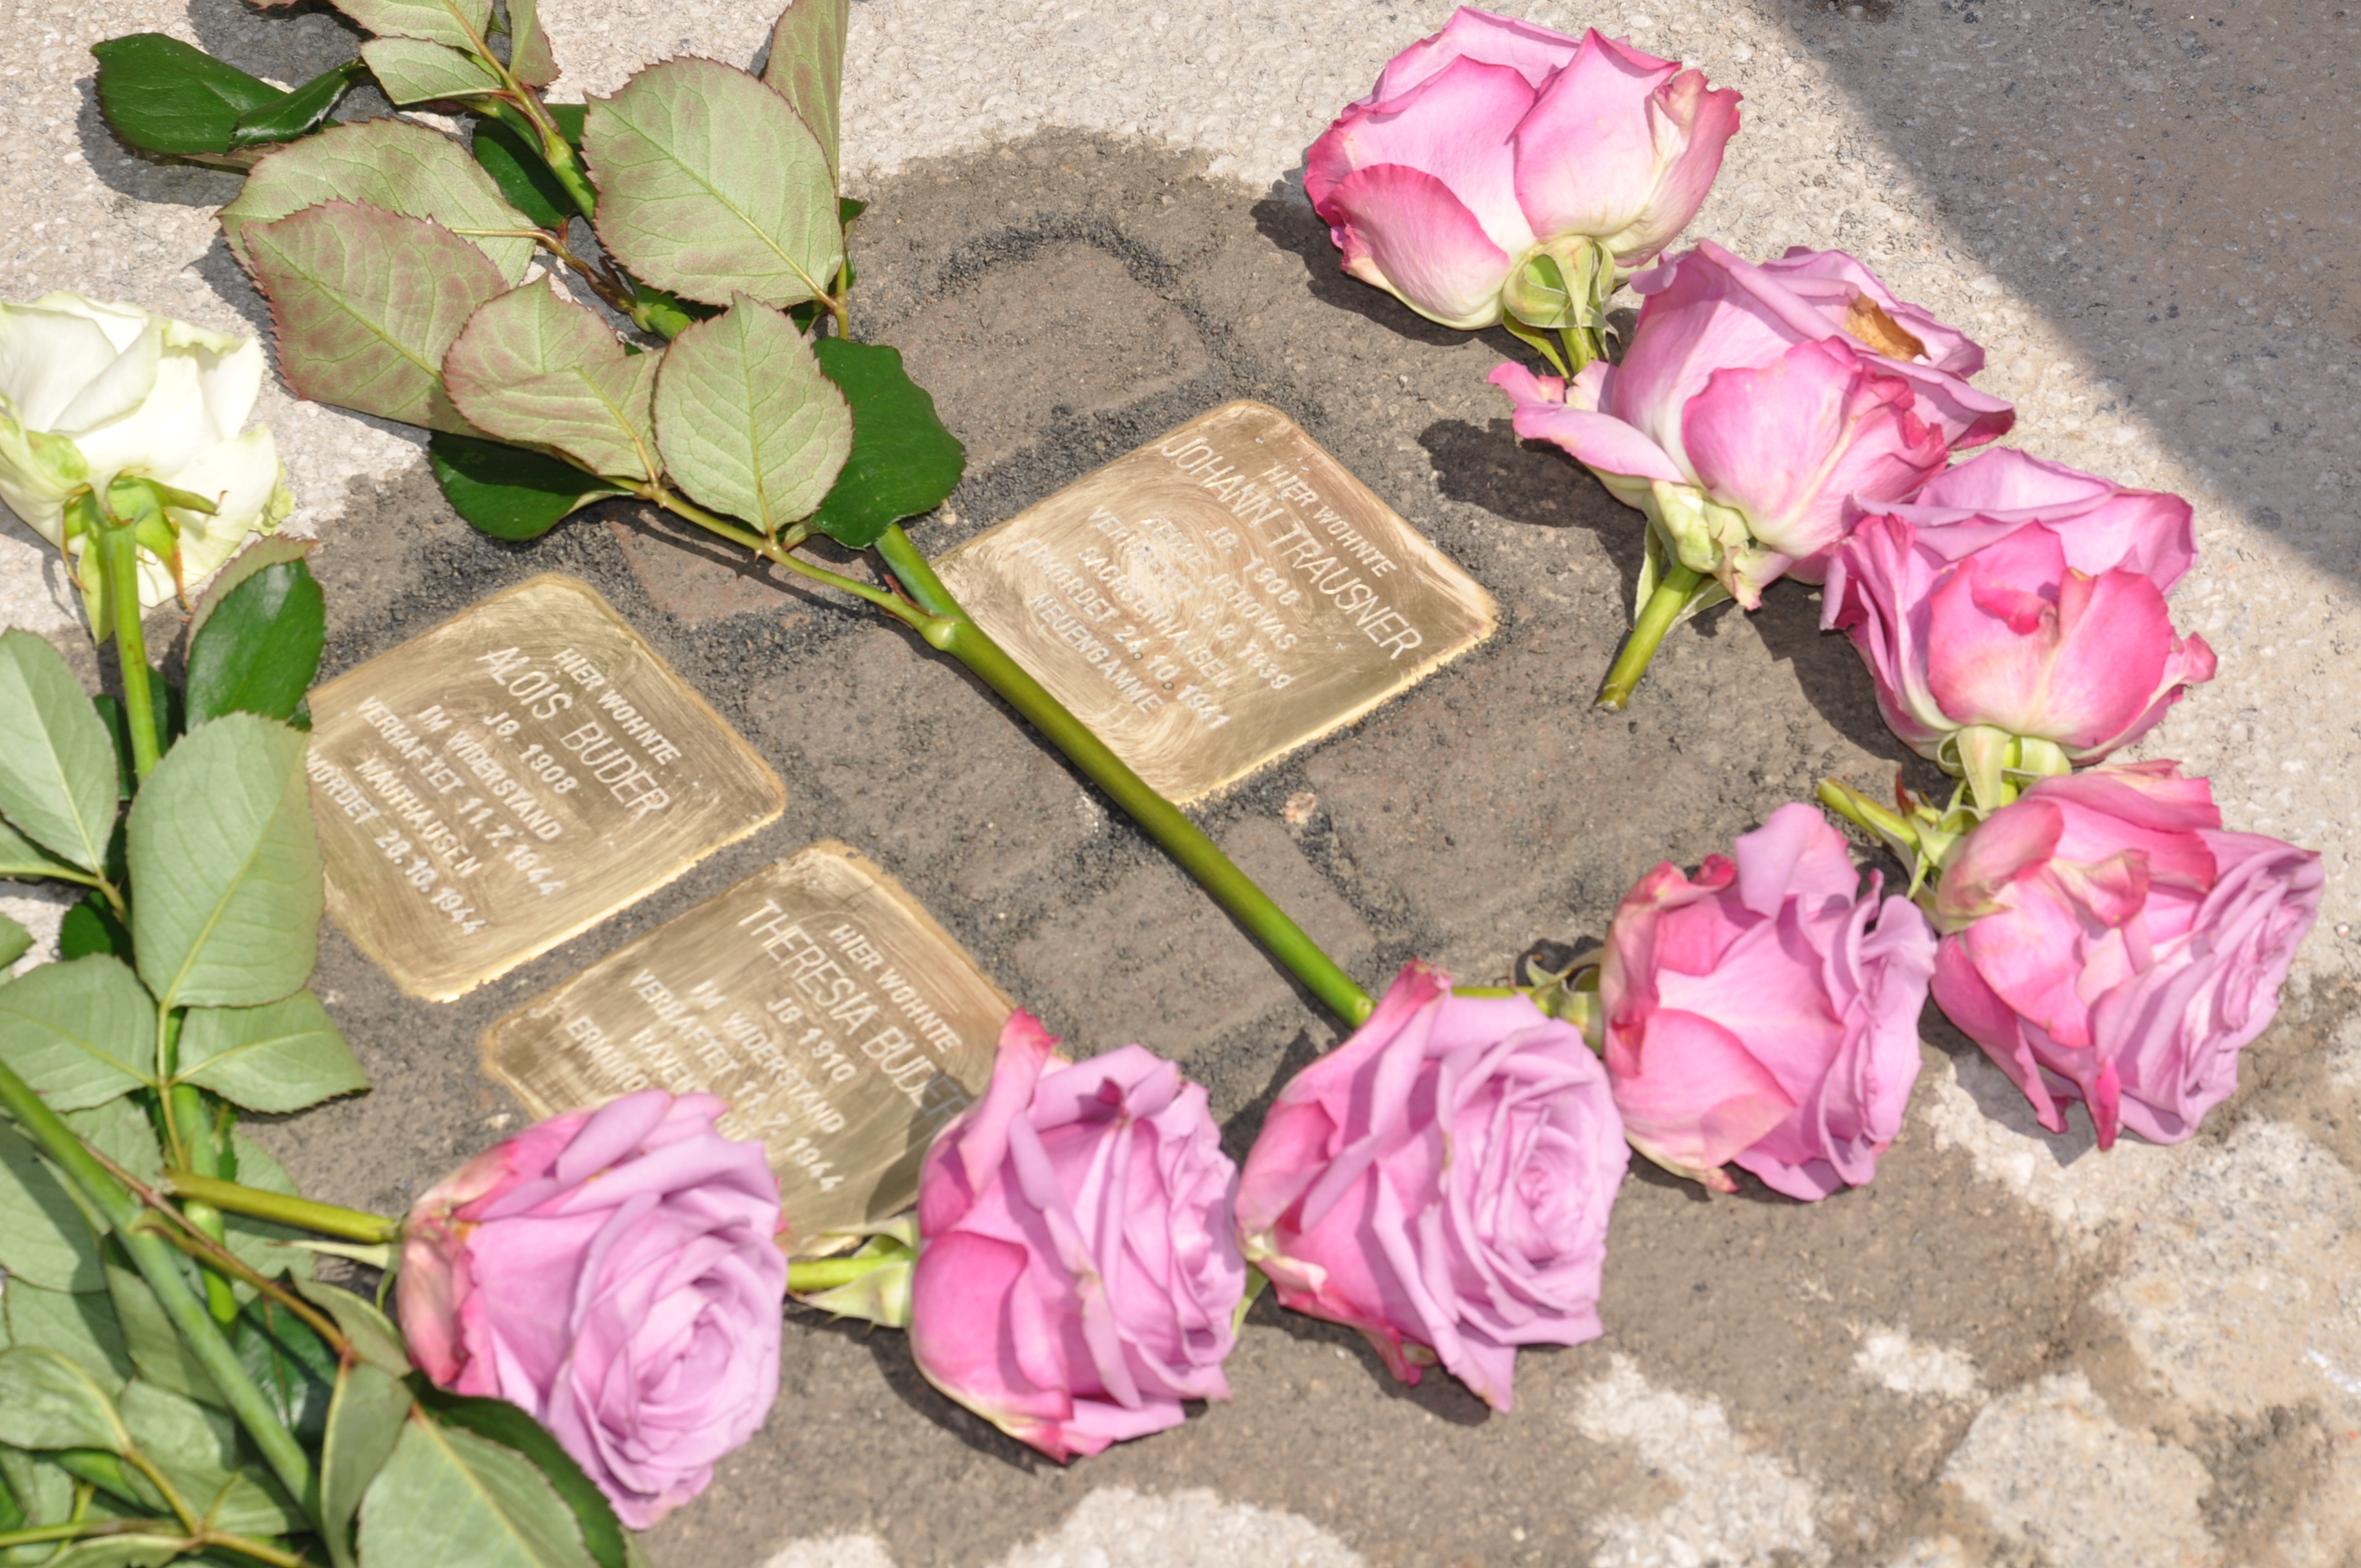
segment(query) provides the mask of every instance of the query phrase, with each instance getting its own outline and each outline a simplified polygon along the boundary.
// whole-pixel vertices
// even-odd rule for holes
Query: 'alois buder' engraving
[[[915,1201],[918,1164],[936,1133],[983,1091],[1010,1004],[941,928],[879,869],[840,844],[812,846],[663,926],[491,1026],[484,1039],[485,1066],[540,1117],[648,1087],[717,1093],[731,1103],[722,1132],[763,1141],[780,1180],[792,1245],[800,1253],[831,1249],[828,1232],[885,1219]]]
[[[976,620],[1154,787],[1175,800],[1197,797],[1356,717],[1490,633],[1493,600],[1276,409],[1235,401],[1199,418],[1069,487],[945,557],[939,572]]]
[[[313,692],[314,730],[307,762],[325,864],[329,911],[411,993],[446,1001],[555,946],[780,814],[785,794],[775,775],[585,583],[544,576],[496,596]]]

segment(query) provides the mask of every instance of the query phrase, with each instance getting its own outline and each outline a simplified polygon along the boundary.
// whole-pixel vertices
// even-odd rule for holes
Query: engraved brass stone
[[[328,908],[346,932],[412,995],[449,1001],[572,937],[782,814],[785,791],[774,772],[586,583],[545,575],[499,594],[315,690],[308,767],[325,867]]]
[[[763,1139],[780,1180],[792,1247],[800,1255],[840,1249],[824,1233],[884,1219],[915,1201],[919,1164],[931,1137],[988,1084],[1000,1029],[1014,1008],[948,934],[883,871],[840,843],[810,846],[643,937],[491,1026],[483,1038],[485,1068],[541,1117],[649,1087],[719,1094],[733,1107],[719,1125],[730,1136]]]
[[[1276,408],[1242,400],[1214,410],[1084,477],[942,558],[938,570],[977,622],[1151,785],[1176,801],[1198,798],[1363,714],[1489,635],[1497,621],[1493,599]]]

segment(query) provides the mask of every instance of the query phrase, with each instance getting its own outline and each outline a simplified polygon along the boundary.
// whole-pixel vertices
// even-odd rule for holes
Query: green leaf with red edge
[[[236,200],[222,209],[218,217],[230,247],[251,269],[255,264],[247,235],[251,228],[328,202],[361,203],[405,217],[432,220],[479,247],[510,287],[522,280],[535,251],[533,239],[513,235],[537,226],[503,199],[492,178],[454,139],[423,126],[390,118],[335,127],[275,152],[256,166]]]
[[[366,205],[337,202],[307,208],[274,222],[249,225],[245,232],[257,274],[272,308],[283,374],[298,395],[401,422],[459,433],[469,428],[442,389],[439,371],[450,348],[476,310],[505,290],[504,279],[483,252],[438,225]]]
[[[389,99],[398,104],[465,100],[500,93],[505,88],[498,75],[470,54],[436,43],[413,38],[375,38],[361,44],[361,56]]]
[[[507,62],[512,74],[527,86],[546,87],[562,74],[549,46],[545,31],[540,25],[537,13],[537,0],[506,0],[510,54]]]
[[[833,179],[840,174],[840,111],[843,69],[851,6],[850,0],[793,0],[774,24],[762,80],[787,100],[818,140]]]
[[[429,442],[429,465],[447,501],[469,525],[493,537],[522,543],[540,536],[573,512],[598,500],[626,493],[590,477],[577,466],[539,452],[496,441],[437,432]]]
[[[599,475],[642,482],[653,479],[657,467],[651,401],[663,351],[631,355],[595,314],[560,295],[547,283],[534,281],[488,302],[472,319],[445,360],[445,385],[456,408],[478,429],[507,441],[549,449]]]
[[[897,520],[932,510],[953,491],[964,472],[964,448],[941,422],[930,395],[909,378],[896,348],[830,337],[813,345],[820,368],[844,395],[853,412],[853,439],[851,454],[829,493],[808,521],[816,530],[851,548],[866,548]]]
[[[686,59],[660,62],[638,73],[612,96],[589,103],[583,144],[600,198],[595,225],[605,248],[641,279],[689,298],[724,305],[740,291],[774,307],[792,305],[821,293],[842,262],[842,230],[836,215],[834,180],[818,139],[783,98],[746,72],[708,60]]]
[[[846,400],[822,373],[809,345],[783,315],[741,293],[724,315],[689,327],[668,347],[653,396],[657,437],[666,469],[691,498],[771,534],[809,514],[827,494],[851,449],[854,426]]]
[[[172,156],[228,152],[242,115],[282,103],[290,94],[180,39],[160,33],[146,32],[102,40],[91,48],[98,61],[95,82],[99,106],[109,126],[121,140],[141,149]]]
[[[489,30],[491,10],[490,0],[334,0],[337,8],[372,35],[423,39],[472,51]]]

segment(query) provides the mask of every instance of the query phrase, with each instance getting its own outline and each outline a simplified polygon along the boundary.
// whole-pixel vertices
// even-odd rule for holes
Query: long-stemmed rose
[[[1559,332],[1579,365],[1598,351],[1605,303],[1620,275],[1648,263],[1685,228],[1703,202],[1738,122],[1738,93],[1708,88],[1703,75],[1588,30],[1579,40],[1534,25],[1463,6],[1442,30],[1390,60],[1371,93],[1349,106],[1306,154],[1305,192],[1344,254],[1343,269],[1445,325],[1474,329],[1505,322],[1554,357],[1543,333]]]
[[[2064,1131],[2064,1103],[2079,1101],[2089,1106],[2102,1148],[2125,1126],[2156,1143],[2188,1138],[2206,1112],[2235,1091],[2237,1054],[2269,1024],[2296,948],[2316,917],[2324,881],[2319,855],[2261,835],[2224,831],[2206,780],[2180,778],[2176,762],[2150,762],[2041,779],[1969,833],[1947,861],[1933,907],[1942,936],[1932,989],[1938,1004],[2025,1092],[2048,1129]]]
[[[1183,1400],[1228,1398],[1222,1364],[1235,1344],[1234,1319],[1246,1289],[1246,1268],[1228,1223],[1237,1168],[1222,1151],[1203,1087],[1183,1080],[1177,1067],[1135,1044],[1074,1065],[1052,1065],[1056,1040],[1021,1009],[1006,1024],[986,1096],[939,1137],[925,1160],[918,1205],[919,1246],[907,1298],[913,1355],[922,1373],[940,1390],[1021,1441],[1060,1461],[1181,1423]]]
[[[1997,518],[1924,503],[1861,520],[1830,561],[1823,625],[1847,630],[1870,671],[1885,720],[1915,750],[1965,777],[1978,807],[1993,810],[2014,797],[2011,775],[2054,773],[2098,761],[2152,729],[2189,685],[2212,678],[2215,659],[2202,637],[2176,635],[2163,593],[2187,563],[2188,508],[2172,497],[2127,496],[2047,521],[2037,507]],[[1978,463],[2006,457],[2019,469],[2034,460],[1993,453]],[[1938,512],[1943,521],[1912,521],[1912,513]]]
[[[1830,551],[1849,528],[1850,505],[1906,499],[1941,470],[1954,449],[1991,441],[2013,424],[2014,408],[1969,386],[1984,356],[1966,336],[1892,295],[1869,269],[1844,253],[1794,250],[1773,263],[1752,265],[1708,242],[1634,280],[1645,300],[1630,349],[1620,365],[1594,364],[1569,384],[1504,364],[1490,378],[1514,401],[1518,434],[1554,442],[1587,466],[1617,498],[1646,513],[1650,526],[1634,630],[1599,696],[1604,706],[1621,707],[1664,635],[1680,618],[1727,595],[1752,609],[1763,587],[1784,575],[1821,581]]]
[[[1722,1166],[1734,1162],[1787,1196],[1810,1201],[1872,1179],[1877,1157],[1897,1135],[1919,1064],[1916,1025],[1934,966],[1935,938],[1919,909],[1899,895],[1881,900],[1874,873],[1864,896],[1843,838],[1812,807],[1790,803],[1734,843],[1735,860],[1709,856],[1693,880],[1668,862],[1645,876],[1622,900],[1610,928],[1600,979],[1600,1022],[1605,1061],[1631,1143],[1664,1168],[1720,1190],[1735,1190]]]
[[[1338,1048],[1302,1070],[1279,1094],[1246,1163],[1237,1201],[1238,1234],[1286,1307],[1360,1329],[1398,1378],[1412,1384],[1436,1360],[1496,1409],[1509,1409],[1517,1346],[1580,1343],[1601,1333],[1597,1309],[1609,1216],[1629,1155],[1605,1073],[1574,1025],[1545,1016],[1528,997],[1455,997],[1448,977],[1415,961],[1403,970],[1367,1022]]]
[[[643,1530],[710,1484],[715,1463],[744,1443],[766,1417],[776,1395],[786,1262],[775,1241],[780,1225],[778,1186],[759,1143],[732,1141],[714,1130],[727,1104],[717,1097],[645,1091],[539,1124],[482,1155],[420,1198],[405,1223],[399,1290],[401,1327],[414,1360],[435,1383],[461,1393],[500,1397],[533,1414],[609,1497],[624,1524]]]

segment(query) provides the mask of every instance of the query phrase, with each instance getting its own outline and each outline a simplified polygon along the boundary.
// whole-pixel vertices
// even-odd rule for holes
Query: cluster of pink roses
[[[1643,301],[1625,354],[1563,380],[1509,363],[1490,378],[1512,400],[1517,433],[1559,444],[1648,521],[1638,621],[1601,699],[1620,707],[1670,625],[1723,596],[1751,609],[1780,576],[1825,585],[1824,624],[1851,636],[1894,733],[1963,782],[1950,807],[1868,817],[1933,883],[1933,995],[2061,1131],[2060,1101],[2086,1102],[2103,1145],[2125,1124],[2151,1138],[2180,1138],[2235,1086],[2235,1054],[2268,1023],[2295,946],[2315,916],[2323,880],[2317,855],[2223,828],[2207,785],[2158,762],[2074,774],[2153,729],[2173,701],[2214,673],[2213,650],[2173,628],[2165,596],[2194,561],[2191,507],[2005,449],[1951,463],[2013,427],[2015,409],[1971,386],[1984,352],[1841,252],[1800,249],[1755,264],[1703,240],[1631,280]],[[1393,257],[1425,257],[1456,230],[1421,209],[1346,198],[1406,162],[1480,215],[1499,209],[1494,126],[1471,115],[1444,83],[1558,71],[1508,137],[1516,193],[1579,179],[1587,148],[1652,148],[1653,159],[1609,159],[1621,210],[1648,213],[1650,245],[1617,250],[1633,261],[1656,254],[1696,214],[1736,116],[1692,73],[1591,35],[1579,42],[1465,9],[1443,33],[1411,50],[1313,148],[1307,188],[1358,276]],[[1709,1172],[1730,1157],[1798,1196],[1857,1176],[1823,1101],[1821,1173],[1808,1177],[1750,1130],[1804,1113],[1778,1066],[1751,1046],[1793,1011],[1759,975],[1719,991],[1724,1006],[1756,998],[1767,1011],[1756,1030],[1696,1026],[1664,987],[1641,981],[1608,1010],[1606,1049],[1635,1145],[1676,1167]],[[1756,912],[1742,844],[1738,868],[1710,861],[1694,882],[1663,867],[1627,899],[1606,962],[1610,982],[1672,942],[1694,974],[1704,938],[1676,924],[1703,907]],[[1887,955],[1891,997],[1864,1004],[1908,1034],[1904,975],[1925,972],[1927,935],[1903,900],[1888,900],[1874,938],[1814,944],[1831,974],[1853,971],[1872,948]],[[1902,1069],[1894,1051],[1852,1056],[1856,1111],[1882,1103]],[[1374,277],[1418,310],[1447,321],[1424,266]],[[1582,113],[1557,100],[1580,90],[1581,62],[1613,59],[1625,74],[1621,93],[1594,87]],[[1631,916],[1652,900],[1664,911],[1653,924]],[[1785,807],[1756,839],[1806,808]]]
[[[1354,1036],[1282,1088],[1241,1168],[1224,1152],[1204,1090],[1139,1045],[1070,1064],[1029,1014],[1010,1019],[985,1097],[939,1135],[925,1159],[913,1243],[880,1255],[898,1277],[832,1302],[909,1327],[917,1364],[937,1387],[1059,1460],[1180,1423],[1185,1401],[1228,1398],[1224,1370],[1257,1269],[1288,1308],[1357,1328],[1404,1381],[1438,1364],[1498,1409],[1509,1409],[1517,1347],[1596,1338],[1607,1230],[1630,1150],[1721,1191],[1733,1165],[1802,1201],[1866,1182],[1900,1128],[1920,1061],[1916,1023],[1930,995],[2019,1085],[2052,1131],[2081,1101],[2106,1146],[2121,1128],[2174,1142],[2235,1089],[2237,1053],[2262,1030],[2323,890],[2318,855],[2222,826],[2208,786],[2165,762],[2100,765],[2214,671],[2211,649],[2174,630],[2164,597],[2194,561],[2191,507],[2004,449],[1951,463],[2010,430],[2015,410],[1970,386],[1983,351],[1841,253],[1800,251],[1755,265],[1706,241],[1631,280],[1644,301],[1626,354],[1563,379],[1501,366],[1519,433],[1561,444],[1649,521],[1649,560],[1618,701],[1675,620],[1724,595],[1751,609],[1781,576],[1825,585],[1824,624],[1855,641],[1894,733],[1963,782],[1950,806],[1886,812],[1838,787],[1825,793],[1914,863],[1913,896],[1888,893],[1817,809],[1791,803],[1692,873],[1660,864],[1622,898],[1596,966],[1529,993],[1455,994],[1446,975],[1410,963]],[[401,1300],[413,1352],[436,1382],[515,1399],[543,1420],[636,1526],[695,1492],[769,1409],[778,1345],[777,1193],[757,1150],[712,1131],[719,1102],[644,1093],[532,1129],[429,1193],[411,1217]],[[1307,189],[1355,273],[1451,325],[1506,324],[1555,357],[1542,332],[1588,333],[1623,270],[1654,259],[1697,213],[1737,123],[1736,95],[1622,45],[1467,11],[1399,58],[1308,154]]]

